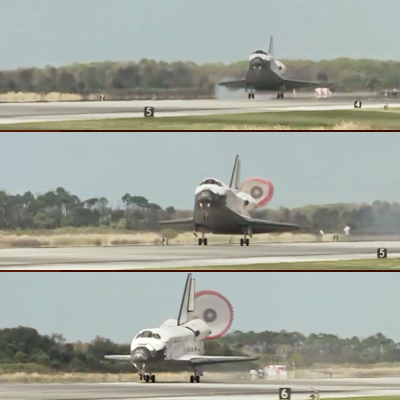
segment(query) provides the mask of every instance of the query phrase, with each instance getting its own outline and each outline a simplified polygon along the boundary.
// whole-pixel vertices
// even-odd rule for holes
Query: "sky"
[[[247,59],[250,53],[261,47],[266,49],[271,34],[275,35],[275,55],[284,58],[302,58],[315,60],[345,56],[359,58],[400,59],[400,48],[397,41],[398,19],[400,4],[399,0],[385,0],[384,4],[377,0],[167,0],[69,0],[65,2],[50,0],[1,0],[0,27],[0,69],[10,69],[20,67],[42,67],[48,64],[58,66],[76,62],[138,60],[145,58],[169,61],[188,60],[199,63],[210,62],[233,62]]]
[[[204,178],[213,177],[229,184],[236,153],[240,154],[242,163],[241,179],[259,176],[272,181],[275,187],[275,195],[268,207],[274,208],[285,206],[290,208],[308,204],[351,203],[372,202],[376,200],[400,201],[400,192],[398,183],[400,134],[396,132],[295,132],[283,131],[250,133],[228,131],[195,133],[185,132],[86,132],[82,133],[28,132],[0,132],[1,153],[0,166],[1,175],[0,188],[14,194],[21,194],[29,190],[35,194],[63,187],[82,199],[105,196],[115,205],[122,205],[121,197],[126,194],[142,196],[164,208],[170,206],[182,209],[192,209],[195,189]]]
[[[89,341],[99,335],[120,343],[129,343],[134,335],[141,329],[159,327],[166,319],[177,318],[187,274],[183,272],[121,272],[97,273],[93,272],[61,273],[21,273],[3,272],[0,281],[0,328],[23,326],[33,327],[43,334],[62,333],[68,341]],[[290,273],[253,272],[249,273],[217,272],[195,272],[196,290],[215,290],[227,297],[234,307],[234,319],[231,330],[252,331],[298,331],[305,334],[316,333],[338,334],[342,337],[366,337],[380,332],[396,341],[400,341],[400,318],[394,318],[393,311],[400,300],[400,273],[309,273]]]

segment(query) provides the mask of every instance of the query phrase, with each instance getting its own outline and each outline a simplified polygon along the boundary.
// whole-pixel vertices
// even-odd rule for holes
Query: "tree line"
[[[0,191],[0,229],[6,230],[25,229],[40,229],[47,230],[65,227],[107,227],[125,230],[158,230],[158,220],[169,218],[174,215],[182,214],[172,207],[168,207],[164,210],[159,204],[149,202],[144,196],[133,196],[127,193],[121,199],[123,207],[113,207],[105,197],[91,198],[82,201],[78,196],[72,194],[60,186],[56,190],[36,195],[29,191],[21,195],[15,195],[9,194],[4,191]]]
[[[34,229],[47,230],[68,227],[95,227],[124,230],[147,231],[160,231],[159,221],[189,217],[193,214],[191,210],[177,210],[172,205],[164,209],[159,205],[150,201],[145,197],[127,193],[121,197],[122,206],[114,207],[106,197],[95,197],[83,200],[61,187],[55,190],[35,195],[29,191],[21,195],[14,195],[0,190],[0,230],[30,230]],[[305,227],[310,227],[312,232],[341,233],[346,225],[350,226],[352,234],[392,234],[400,232],[400,203],[394,202],[375,201],[371,204],[351,204],[313,205],[291,209],[283,207],[276,209],[268,209],[257,211],[255,216],[259,218],[292,223]],[[167,230],[170,237],[177,234],[178,230]]]
[[[400,344],[380,333],[366,338],[360,338],[355,336],[351,338],[341,338],[337,335],[327,334],[311,334],[307,336],[298,332],[288,332],[283,330],[279,332],[267,331],[259,333],[237,331],[220,339],[220,343],[230,346],[234,349],[246,352],[250,351],[258,355],[268,363],[285,364],[292,367],[294,362],[294,368],[309,367],[315,364],[348,364],[359,365],[374,364],[384,362],[391,363],[400,361]]]
[[[142,89],[149,91],[181,89],[189,89],[204,94],[213,95],[215,84],[225,78],[243,78],[248,68],[248,61],[240,61],[232,64],[216,63],[198,64],[191,62],[176,61],[171,63],[146,59],[142,59],[138,62],[99,62],[87,64],[76,63],[71,65],[59,67],[49,66],[42,68],[23,68],[6,71],[0,71],[0,93],[15,92],[25,92],[48,93],[52,92],[85,94],[110,92],[115,93]],[[337,90],[344,91],[390,89],[400,86],[400,62],[363,59],[338,58],[333,60],[312,61],[308,60],[282,60],[287,67],[287,76],[294,78],[334,82]]]
[[[381,332],[363,339],[355,336],[351,338],[343,338],[330,334],[311,334],[307,336],[297,332],[288,332],[283,330],[279,332],[267,331],[259,333],[238,331],[216,340],[206,341],[206,354],[223,356],[242,355],[257,355],[260,359],[257,363],[250,362],[246,367],[256,368],[266,364],[281,364],[296,368],[311,367],[315,364],[343,364],[364,365],[385,362],[400,362],[400,344],[385,336]],[[119,344],[100,336],[88,343],[79,342],[69,343],[61,334],[41,335],[35,328],[19,326],[15,328],[0,329],[0,373],[22,371],[48,372],[53,371],[87,372],[132,373],[134,368],[128,363],[119,363],[104,359],[105,355],[130,354],[130,344]],[[232,367],[228,365],[222,368],[225,370]],[[233,368],[239,368],[236,363]]]

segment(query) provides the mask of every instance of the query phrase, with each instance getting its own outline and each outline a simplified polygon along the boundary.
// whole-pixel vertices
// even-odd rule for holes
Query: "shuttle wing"
[[[103,358],[116,361],[131,362],[131,356],[129,355],[107,355]]]
[[[159,224],[162,225],[186,225],[193,224],[193,222],[194,220],[192,216],[191,218],[187,218],[181,219],[172,220],[160,221]]]
[[[218,86],[221,86],[233,89],[239,89],[246,88],[246,79],[243,79],[239,80],[223,82],[218,83]]]
[[[224,363],[241,362],[252,361],[257,360],[257,357],[223,356],[217,356],[195,355],[185,355],[176,360],[181,363],[186,363],[189,365],[202,365],[215,364]]]
[[[326,83],[312,81],[308,81],[293,79],[288,78],[281,76],[281,80],[282,79],[286,89],[293,89],[305,87],[309,86],[313,86],[317,87],[326,85]]]
[[[240,214],[236,213],[236,216],[239,224],[251,227],[254,233],[266,233],[284,231],[294,231],[298,230],[307,229],[294,224],[278,222],[254,218]]]
[[[276,222],[272,221],[253,218],[245,216],[240,216],[242,217],[253,226],[258,226],[262,227],[262,226],[274,228],[274,227],[279,228],[279,227],[286,228],[301,229],[301,227],[297,225],[288,223]]]

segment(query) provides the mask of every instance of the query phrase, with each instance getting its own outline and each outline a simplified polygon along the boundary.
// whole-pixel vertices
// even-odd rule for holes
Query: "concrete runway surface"
[[[125,118],[143,118],[144,107],[150,106],[155,108],[155,117],[201,115],[206,115],[230,113],[248,113],[274,111],[281,111],[334,110],[354,109],[354,99],[343,97],[317,100],[314,96],[309,98],[290,98],[282,100],[271,99],[267,100],[167,100],[90,102],[55,102],[33,103],[0,103],[0,124],[10,124],[39,122],[91,120]],[[370,109],[382,109],[385,101],[393,108],[400,107],[400,99],[363,99],[363,108]]]
[[[237,383],[209,383],[205,380],[198,384],[170,382],[142,383],[79,383],[57,384],[0,384],[0,399],[5,400],[68,400],[133,399],[144,398],[149,399],[209,400],[217,398],[221,400],[241,400],[245,399],[258,400],[271,399],[278,400],[278,388],[283,387],[292,388],[292,400],[309,399],[309,388],[312,387],[318,390],[322,399],[337,397],[373,396],[386,395],[400,395],[400,378],[365,379],[330,379],[261,381]]]
[[[112,270],[159,269],[227,265],[242,265],[334,260],[371,259],[377,259],[377,249],[382,247],[388,249],[388,258],[400,258],[400,242],[391,241],[389,242],[382,241],[378,242],[338,242],[270,244],[254,243],[247,247],[242,247],[237,244],[211,244],[209,246],[185,245],[153,246],[152,245],[115,247],[84,247],[21,249],[0,249],[0,270]]]

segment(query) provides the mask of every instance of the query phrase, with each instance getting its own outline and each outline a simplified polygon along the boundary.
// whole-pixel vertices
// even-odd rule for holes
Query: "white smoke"
[[[220,79],[217,84],[214,85],[214,95],[215,99],[222,100],[240,100],[247,99],[247,94],[245,90],[243,89],[229,89],[225,87],[217,85],[221,82],[230,81],[234,81],[238,79],[234,77],[225,77],[221,79]]]
[[[237,79],[233,77],[224,77],[223,79],[219,80],[217,84],[214,85],[214,95],[215,99],[220,100],[248,100],[248,93],[243,89],[229,89],[225,87],[217,85],[218,83],[226,81],[233,81]],[[255,92],[255,99],[261,101],[268,101],[276,99],[276,93]]]

